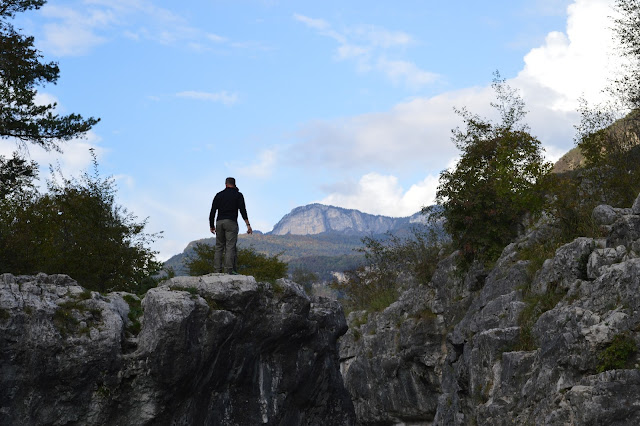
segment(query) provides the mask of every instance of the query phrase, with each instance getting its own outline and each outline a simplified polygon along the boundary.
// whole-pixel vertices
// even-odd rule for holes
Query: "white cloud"
[[[453,107],[467,105],[471,111],[480,111],[488,105],[491,99],[491,90],[486,88],[451,92],[430,98],[417,98],[397,105],[389,112],[368,114],[332,121],[320,121],[309,123],[299,130],[297,136],[299,143],[288,149],[286,158],[292,163],[310,167],[320,164],[324,167],[347,170],[375,170],[383,169],[393,173],[397,170],[419,167],[427,170],[438,171],[456,154],[455,146],[450,140],[451,130],[462,122],[454,112]]]
[[[377,47],[385,48],[400,47],[407,46],[414,43],[413,38],[407,33],[400,31],[392,31],[373,25],[363,25],[347,30],[349,34],[354,36],[367,44]]]
[[[404,60],[390,60],[386,58],[386,53],[391,49],[403,48],[414,43],[413,39],[409,34],[399,31],[392,31],[372,25],[362,25],[348,28],[343,31],[336,31],[330,23],[324,20],[312,18],[299,14],[293,14],[294,19],[317,31],[321,35],[335,40],[338,44],[334,58],[340,60],[354,60],[358,71],[365,72],[376,70],[387,76],[395,84],[403,84],[412,89],[418,89],[432,83],[439,77],[434,73],[422,70],[415,63]]]
[[[411,186],[410,190],[404,191],[398,181],[397,177],[390,175],[382,175],[375,173],[369,173],[362,176],[356,187],[348,188],[342,192],[334,192],[323,199],[319,203],[360,210],[368,213],[399,217],[411,215],[419,211],[424,206],[432,204],[434,199],[438,182],[437,176],[428,176],[422,181]]]
[[[227,41],[228,39],[225,37],[220,36],[216,34],[208,33],[207,36],[208,39],[216,43],[223,43]]]
[[[43,38],[42,45],[45,49],[58,56],[84,55],[98,45],[108,42],[115,30],[119,30],[122,36],[133,41],[147,40],[161,44],[185,46],[195,51],[207,51],[221,44],[233,48],[249,48],[259,50],[266,50],[265,44],[258,42],[234,42],[221,35],[212,33],[193,26],[183,17],[165,8],[157,6],[147,0],[77,0],[69,7],[47,4],[41,9],[42,15],[51,21],[43,25]]]
[[[363,115],[336,120],[311,122],[302,127],[296,136],[300,142],[291,149],[288,158],[305,166],[318,163],[337,169],[384,170],[390,174],[401,168],[410,168],[419,165],[432,172],[458,153],[450,139],[450,130],[462,122],[454,113],[453,107],[467,107],[469,111],[492,118],[490,103],[495,95],[489,86],[449,92],[429,98],[417,98],[398,104],[388,112]],[[525,57],[525,65],[522,71],[507,83],[519,89],[529,112],[525,120],[531,125],[533,134],[539,138],[547,149],[547,158],[554,160],[573,147],[574,125],[580,120],[576,110],[578,98],[583,95],[594,103],[603,98],[601,92],[607,83],[607,78],[618,65],[611,53],[615,51],[611,30],[612,0],[577,0],[570,6],[566,33],[553,32],[547,37],[544,45],[532,49]],[[389,63],[388,74],[420,75],[411,69],[411,63]],[[425,83],[436,77],[426,72],[421,77]]]
[[[568,7],[568,19],[566,33],[554,32],[548,34],[544,45],[531,50],[524,58],[525,66],[514,82],[524,88],[533,102],[544,103],[547,107],[560,112],[575,111],[578,105],[578,99],[582,96],[595,103],[602,101],[605,97],[602,91],[610,79],[620,69],[621,59],[615,55],[616,47],[612,30],[613,0],[577,0]],[[543,94],[553,96],[552,99],[536,99],[536,93],[545,88]]]
[[[103,29],[113,23],[115,18],[109,11],[99,11],[95,10],[82,13],[70,8],[46,4],[42,9],[42,15],[58,22],[43,25],[44,36],[43,47],[58,56],[72,56],[85,54],[92,48],[105,42],[106,38],[97,34],[98,29]]]
[[[184,91],[176,94],[177,97],[200,100],[207,101],[218,102],[228,106],[238,103],[238,95],[234,93],[230,93],[226,91],[216,92],[216,93],[197,91]]]
[[[454,165],[458,152],[450,139],[450,130],[461,124],[452,107],[467,107],[470,112],[494,119],[490,104],[494,96],[490,86],[445,93],[431,98],[417,98],[398,104],[388,112],[369,114],[329,121],[312,122],[301,128],[297,135],[299,143],[291,148],[288,154],[289,161],[307,167],[318,164],[340,171],[349,172],[360,171],[362,177],[357,185],[349,192],[334,189],[321,202],[380,214],[390,214],[398,210],[410,214],[434,198],[436,183],[435,174],[441,170],[443,164]],[[524,58],[525,66],[517,76],[507,83],[519,89],[529,112],[525,120],[530,124],[532,133],[542,141],[548,160],[555,161],[574,146],[574,125],[580,120],[576,109],[579,97],[583,96],[594,104],[604,99],[602,91],[608,83],[608,79],[619,67],[619,60],[615,56],[611,20],[613,0],[576,0],[569,6],[566,33],[553,32],[548,35],[543,45],[532,49]],[[418,167],[431,175],[404,193],[394,176]],[[399,74],[408,63],[394,69]],[[424,74],[425,84],[432,76]],[[370,172],[383,169],[385,174]]]
[[[56,97],[50,94],[42,92],[37,92],[34,99],[34,103],[37,105],[42,106],[53,104],[57,104],[58,101]]]
[[[39,166],[39,186],[44,189],[46,180],[51,178],[49,171],[50,166],[60,170],[65,178],[79,177],[81,173],[91,167],[92,159],[90,149],[94,150],[98,160],[105,155],[106,150],[98,145],[101,139],[95,132],[89,131],[84,139],[74,139],[65,143],[59,144],[64,153],[53,151],[47,151],[40,147],[33,145],[25,145],[26,150],[20,149],[16,141],[9,139],[0,139],[0,155],[11,156],[14,151],[19,151],[27,157],[37,162]]]
[[[294,19],[305,24],[306,25],[311,28],[319,30],[325,30],[331,26],[325,21],[321,19],[314,19],[300,14],[294,13]]]
[[[275,149],[263,150],[259,156],[257,162],[248,166],[240,166],[232,164],[227,164],[228,168],[237,170],[238,174],[242,176],[257,178],[266,178],[271,176],[277,163],[278,155],[278,148],[273,148]]]
[[[424,71],[418,68],[415,64],[411,62],[395,60],[395,61],[384,58],[380,58],[376,66],[391,79],[394,83],[399,84],[404,82],[408,87],[419,88],[432,83],[439,79],[439,74]]]
[[[93,149],[98,159],[104,155],[105,151],[99,144],[102,138],[91,129],[83,138],[78,138],[57,144],[63,153],[58,152],[54,150],[48,151],[36,145],[12,139],[0,139],[0,155],[11,156],[13,152],[17,151],[38,163],[40,167],[41,184],[44,188],[44,178],[48,178],[48,165],[59,166],[65,177],[77,176],[91,165],[91,159],[90,149]],[[59,104],[56,97],[46,92],[37,92],[34,101],[36,105],[58,104],[54,112],[59,113],[64,113],[64,107]]]

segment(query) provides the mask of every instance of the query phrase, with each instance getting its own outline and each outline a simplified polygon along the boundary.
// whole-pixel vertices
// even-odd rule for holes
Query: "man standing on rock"
[[[212,233],[217,234],[214,261],[214,266],[215,272],[222,272],[222,253],[225,252],[224,259],[224,272],[229,274],[236,273],[236,247],[239,230],[239,226],[237,220],[239,211],[243,218],[248,229],[247,233],[252,235],[252,229],[249,222],[243,195],[239,191],[235,184],[235,179],[229,176],[225,182],[225,189],[215,195],[209,217],[210,229]],[[218,213],[216,221],[216,210]]]

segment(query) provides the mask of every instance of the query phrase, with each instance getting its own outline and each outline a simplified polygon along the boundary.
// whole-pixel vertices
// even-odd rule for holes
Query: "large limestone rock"
[[[599,238],[579,238],[561,247],[534,272],[521,252],[540,243],[553,232],[553,224],[542,224],[515,243],[507,246],[493,268],[486,272],[473,267],[465,276],[456,270],[455,254],[441,263],[429,285],[412,285],[399,300],[380,313],[355,312],[349,316],[350,329],[340,341],[340,354],[345,385],[352,397],[360,425],[640,425],[640,376],[638,352],[640,323],[640,197],[633,209],[616,209],[600,205],[594,212],[594,217],[606,234]],[[607,357],[613,354],[622,358],[618,366],[606,365]],[[617,345],[621,340],[627,342],[626,350]]]
[[[337,356],[336,339],[347,330],[344,317],[337,303],[322,299],[310,300],[296,284],[283,280],[273,284],[258,283],[251,277],[216,274],[200,277],[177,277],[149,291],[142,300],[141,331],[133,335],[135,296],[119,293],[103,295],[86,291],[71,279],[62,275],[15,276],[5,274],[0,276],[0,424],[66,425],[350,425],[354,423],[353,406],[343,386]]]
[[[318,204],[313,204],[296,208],[282,218],[274,227],[272,234],[277,235],[313,235],[328,232],[335,232],[347,235],[362,235],[381,234],[401,228],[409,226],[414,223],[425,223],[426,217],[418,212],[411,217],[397,218],[367,214],[356,210]]]

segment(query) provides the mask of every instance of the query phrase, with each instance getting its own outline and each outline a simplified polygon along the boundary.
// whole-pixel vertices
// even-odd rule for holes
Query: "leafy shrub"
[[[112,178],[101,178],[98,173],[98,166],[93,150],[93,174],[83,173],[79,179],[66,179],[60,172],[57,181],[54,175],[48,183],[48,193],[26,192],[24,197],[0,200],[0,263],[5,271],[16,274],[63,273],[71,276],[86,288],[101,292],[120,290],[132,292],[142,292],[154,284],[150,277],[160,269],[160,263],[155,260],[155,252],[145,246],[160,235],[144,233],[146,221],[137,222],[136,217],[115,203],[115,184]]]
[[[461,250],[464,260],[469,264],[476,260],[492,262],[499,256],[505,246],[517,235],[522,218],[527,214],[536,214],[542,210],[543,199],[538,187],[541,180],[550,170],[550,164],[544,162],[539,140],[529,134],[529,128],[520,122],[525,116],[524,103],[516,91],[509,88],[497,73],[493,84],[498,102],[490,104],[500,113],[501,122],[494,123],[464,109],[455,111],[464,119],[465,129],[453,129],[453,139],[462,156],[454,169],[442,171],[435,201],[441,210],[433,212],[432,218],[445,218],[444,227],[452,239],[455,249]]]
[[[633,203],[640,190],[640,170],[638,166],[640,158],[640,110],[633,111],[623,117],[618,117],[621,113],[615,110],[605,110],[611,106],[602,106],[590,108],[583,104],[581,111],[582,121],[576,136],[576,143],[586,158],[586,166],[583,172],[585,179],[591,183],[585,195],[589,198],[595,199],[597,203],[604,203],[617,207],[628,207]]]
[[[625,368],[630,359],[637,351],[637,346],[634,340],[629,336],[625,334],[619,334],[614,337],[612,341],[598,356],[599,363],[596,371],[600,373],[605,371]]]
[[[10,312],[6,309],[2,308],[0,308],[0,320],[6,320],[10,318],[11,316]]]
[[[127,302],[129,306],[129,310],[128,317],[131,323],[127,327],[127,332],[133,335],[138,335],[141,330],[141,324],[139,319],[142,315],[143,311],[140,299],[128,294],[123,296],[123,299]]]
[[[253,276],[259,281],[265,281],[272,282],[287,275],[287,264],[279,259],[278,255],[270,256],[261,253],[257,253],[253,248],[237,248],[237,255],[238,273]],[[189,274],[193,276],[203,275],[215,272],[214,264],[215,250],[215,246],[201,243],[197,243],[194,249],[194,256],[187,260],[186,264],[189,270]]]
[[[447,243],[442,234],[433,228],[422,229],[415,227],[412,235],[405,238],[390,235],[385,239],[363,238],[364,248],[360,250],[365,254],[366,264],[354,270],[347,271],[343,280],[336,280],[331,283],[331,287],[339,292],[343,304],[347,310],[360,310],[381,311],[398,299],[399,294],[398,279],[401,274],[408,273],[417,278],[422,284],[429,281],[442,254]]]
[[[319,275],[306,269],[301,267],[296,267],[291,274],[291,280],[303,286],[304,289],[307,294],[312,294],[312,284],[319,281]]]

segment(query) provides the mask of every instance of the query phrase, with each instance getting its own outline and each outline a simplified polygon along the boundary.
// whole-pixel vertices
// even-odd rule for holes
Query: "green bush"
[[[126,331],[133,335],[138,335],[141,330],[141,324],[139,319],[142,315],[143,311],[140,299],[135,297],[131,295],[124,295],[123,298],[129,305],[129,310],[128,317],[131,323],[127,327]]]
[[[437,210],[431,210],[433,219],[445,218],[444,227],[452,239],[454,248],[460,250],[466,263],[470,264],[475,260],[491,262],[497,259],[505,245],[513,240],[525,215],[539,213],[543,206],[543,199],[538,187],[541,180],[550,170],[550,165],[544,161],[539,140],[529,134],[529,128],[520,122],[525,116],[524,103],[516,91],[508,87],[497,72],[493,85],[498,101],[492,105],[500,115],[502,121],[494,123],[464,109],[455,111],[463,118],[465,125],[463,130],[456,128],[453,132],[453,139],[462,154],[454,169],[442,171],[436,195]]]
[[[312,284],[319,281],[319,275],[306,269],[302,267],[296,267],[291,274],[291,280],[302,286],[307,294],[312,294]]]
[[[279,278],[283,278],[287,276],[287,264],[279,259],[278,255],[270,256],[257,252],[252,248],[237,248],[237,257],[238,273],[246,275],[254,276],[256,280],[272,282]],[[215,246],[201,243],[197,243],[194,249],[194,254],[186,263],[190,275],[195,276],[203,275],[215,272],[214,264],[215,250]]]
[[[363,238],[364,248],[360,250],[364,253],[366,264],[354,270],[346,271],[343,280],[335,280],[330,284],[333,289],[337,290],[344,307],[349,311],[354,310],[360,310],[381,311],[398,299],[399,293],[398,285],[400,274],[409,273],[421,283],[428,283],[449,242],[434,228],[423,229],[416,227],[412,231],[412,235],[404,238],[388,235],[386,239]]]
[[[155,252],[146,247],[160,235],[144,233],[146,221],[138,222],[135,216],[116,204],[115,199],[116,188],[113,178],[100,178],[98,171],[98,165],[93,152],[93,174],[83,173],[79,179],[66,179],[60,172],[48,182],[48,193],[42,194],[30,191],[24,192],[24,196],[0,200],[0,264],[5,272],[17,274],[32,274],[43,272],[51,274],[60,273],[69,275],[86,288],[101,292],[120,290],[141,293],[157,283],[150,277],[160,270],[161,264],[155,260]]]
[[[590,184],[585,192],[586,199],[594,199],[594,204],[606,203],[615,207],[630,207],[640,191],[640,170],[638,166],[640,159],[640,110],[635,110],[616,120],[619,114],[616,110],[602,111],[608,106],[602,106],[590,109],[584,104],[580,112],[583,118],[576,137],[577,145],[586,158],[586,165],[582,173],[586,181]]]

